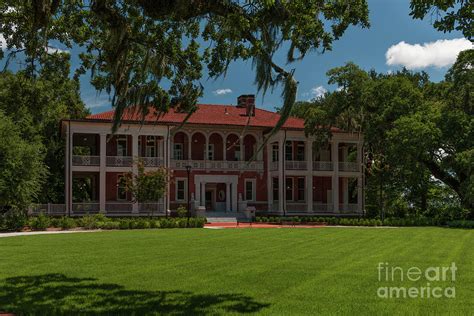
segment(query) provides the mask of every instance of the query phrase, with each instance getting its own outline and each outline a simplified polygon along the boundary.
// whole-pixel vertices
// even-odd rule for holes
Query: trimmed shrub
[[[12,210],[7,213],[4,218],[3,223],[5,230],[12,231],[18,231],[28,224],[28,219],[25,213],[17,210]]]
[[[468,229],[470,228],[474,228],[474,220],[452,220],[454,221],[449,221],[446,223],[448,227],[455,228],[464,228]]]
[[[60,227],[63,229],[71,229],[77,227],[77,225],[76,220],[70,217],[62,217],[60,223]]]
[[[32,219],[30,222],[31,228],[35,230],[45,230],[50,226],[51,222],[50,218],[42,213],[39,214],[39,215],[33,218]]]

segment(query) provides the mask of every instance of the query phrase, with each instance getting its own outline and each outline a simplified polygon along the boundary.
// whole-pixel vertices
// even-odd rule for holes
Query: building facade
[[[276,113],[256,108],[254,95],[243,95],[238,98],[237,105],[198,105],[198,109],[183,126],[186,114],[173,109],[159,119],[152,110],[145,118],[135,113],[129,112],[124,115],[122,124],[115,133],[111,134],[113,111],[91,115],[81,120],[63,120],[62,129],[66,142],[65,202],[64,211],[72,215],[101,212],[111,216],[140,215],[164,215],[166,210],[176,210],[181,204],[185,207],[190,204],[192,209],[202,205],[210,212],[239,212],[253,205],[258,212],[272,214],[363,214],[362,135],[333,130],[333,135],[328,144],[322,147],[314,146],[312,139],[305,136],[303,119],[290,118],[276,134],[269,136],[280,116]],[[170,171],[170,179],[165,199],[152,203],[131,203],[131,197],[120,184],[120,177],[127,172],[137,172],[134,160],[137,156],[142,159],[147,170],[164,167]]]

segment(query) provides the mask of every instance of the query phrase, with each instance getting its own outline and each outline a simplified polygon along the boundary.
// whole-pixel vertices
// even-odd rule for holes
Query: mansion
[[[283,127],[270,138],[262,150],[258,150],[280,118],[280,114],[256,108],[254,95],[241,95],[237,101],[237,105],[217,105],[201,104],[185,124],[181,126],[187,114],[171,108],[169,112],[159,117],[152,111],[144,117],[127,111],[116,133],[111,133],[114,110],[92,115],[80,120],[63,120],[61,127],[66,140],[65,205],[48,205],[48,213],[63,212],[72,215],[94,214],[100,211],[110,216],[151,215],[164,215],[167,210],[176,210],[180,205],[194,209],[205,207],[206,212],[240,212],[253,205],[259,214],[301,215],[308,214],[362,214],[364,210],[362,156],[362,135],[333,129],[332,137],[327,145],[317,148],[310,137],[305,137],[303,119],[289,118]],[[153,203],[133,203],[130,195],[120,183],[120,177],[127,172],[138,172],[134,161],[135,157],[141,157],[147,171],[162,167],[169,169],[170,179],[165,197]]]

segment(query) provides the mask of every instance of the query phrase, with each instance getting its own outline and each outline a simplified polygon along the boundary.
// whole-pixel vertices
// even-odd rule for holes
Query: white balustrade
[[[129,156],[107,156],[106,159],[106,165],[112,167],[131,167],[133,163],[133,157]]]
[[[359,167],[358,163],[354,162],[339,162],[339,171],[346,171],[355,172],[359,171]]]
[[[306,161],[285,161],[285,168],[288,170],[307,170],[307,165]]]
[[[194,170],[237,170],[260,171],[264,171],[264,165],[263,161],[229,161],[209,160],[205,161],[195,160],[172,160],[171,163],[173,169],[186,169],[186,166],[190,166]]]
[[[72,155],[72,165],[75,166],[99,166],[100,164],[100,156],[79,155],[78,155],[74,155],[73,157]]]
[[[333,163],[330,161],[313,161],[313,170],[320,171],[332,171],[333,169]]]

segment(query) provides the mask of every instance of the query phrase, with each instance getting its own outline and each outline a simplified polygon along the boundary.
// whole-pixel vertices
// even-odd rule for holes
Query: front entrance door
[[[205,192],[205,204],[206,210],[214,210],[214,192],[213,190],[209,190]]]

